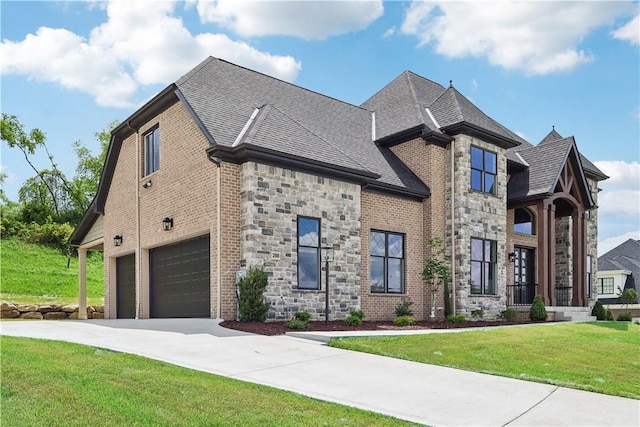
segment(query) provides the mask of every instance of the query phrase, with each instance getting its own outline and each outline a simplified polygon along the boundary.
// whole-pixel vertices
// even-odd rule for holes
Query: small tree
[[[542,321],[547,320],[548,315],[545,307],[544,303],[540,294],[536,294],[533,300],[532,305],[530,309],[530,319],[534,321]]]
[[[246,276],[239,279],[237,283],[239,294],[239,317],[241,321],[265,321],[267,313],[269,309],[269,305],[264,302],[263,296],[268,284],[268,275],[262,268],[250,267]]]
[[[445,317],[451,314],[451,305],[449,295],[449,286],[450,268],[448,262],[448,258],[445,254],[444,241],[437,237],[430,240],[427,245],[427,249],[431,251],[431,256],[426,258],[424,267],[422,273],[423,278],[431,287],[432,298],[431,303],[431,317],[435,317],[436,295],[441,285],[444,289],[444,295]]]
[[[596,316],[597,320],[605,320],[606,318],[606,310],[600,301],[596,301],[592,310],[591,314],[592,316]]]
[[[638,295],[634,288],[627,288],[623,290],[619,287],[618,288],[619,294],[618,299],[620,303],[625,305],[625,309],[628,314],[630,309],[628,308],[629,304],[633,304],[637,301]]]

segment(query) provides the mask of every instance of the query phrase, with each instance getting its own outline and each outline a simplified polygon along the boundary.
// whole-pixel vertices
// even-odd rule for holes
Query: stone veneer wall
[[[591,281],[589,289],[591,289],[591,294],[589,298],[589,303],[591,307],[597,299],[597,282],[596,275],[598,270],[597,259],[598,255],[597,251],[598,235],[598,208],[598,181],[588,178],[587,179],[592,197],[596,207],[592,209],[586,222],[587,236],[587,255],[591,255]]]
[[[472,310],[483,309],[485,319],[495,318],[506,308],[507,254],[507,201],[506,186],[507,182],[505,150],[494,145],[466,135],[457,135],[454,143],[455,173],[454,201],[455,255],[456,275],[454,279],[456,290],[456,314],[463,314],[469,317]],[[496,241],[497,256],[496,269],[496,295],[471,295],[471,265],[471,237]],[[497,153],[497,191],[495,195],[472,191],[470,187],[470,176],[471,168],[470,149],[472,145]]]
[[[321,290],[297,290],[297,216],[319,217],[321,224],[321,246],[334,246],[334,261],[330,265],[330,319],[343,319],[353,310],[360,309],[361,206],[359,185],[273,166],[252,162],[246,162],[240,166],[240,254],[242,267],[264,267],[269,275],[269,283],[265,296],[270,308],[267,316],[269,320],[283,320],[291,318],[295,311],[308,310],[315,320],[324,319],[325,305],[324,285],[325,281],[324,262],[321,277]]]
[[[72,304],[63,306],[55,304],[23,304],[7,302],[2,301],[1,305],[0,318],[44,319],[47,320],[78,319],[79,308],[77,304]],[[100,319],[104,318],[104,306],[87,306],[87,319]]]
[[[556,218],[555,225],[555,272],[556,282],[553,287],[573,287],[573,242],[572,217],[566,217]]]

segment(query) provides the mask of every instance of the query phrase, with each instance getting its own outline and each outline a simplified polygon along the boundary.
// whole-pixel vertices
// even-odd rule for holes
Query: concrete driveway
[[[361,408],[428,425],[457,426],[640,426],[640,401],[429,365],[326,347],[320,342],[287,336],[265,337],[221,328],[214,319],[149,319],[144,320],[118,320],[8,321],[0,322],[0,333],[6,335],[61,340],[140,355],[193,369],[296,392],[316,398]]]

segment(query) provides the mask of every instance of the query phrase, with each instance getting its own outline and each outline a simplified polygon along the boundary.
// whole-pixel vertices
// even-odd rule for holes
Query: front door
[[[535,295],[536,289],[534,280],[535,268],[534,262],[535,256],[535,250],[531,248],[515,247],[514,276],[515,277],[514,300],[514,304],[531,304]]]

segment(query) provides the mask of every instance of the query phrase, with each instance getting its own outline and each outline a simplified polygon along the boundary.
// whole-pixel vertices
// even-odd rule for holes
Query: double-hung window
[[[143,135],[143,139],[144,145],[143,149],[144,165],[144,177],[158,170],[160,161],[160,140],[159,127],[156,127]]]
[[[315,290],[320,289],[320,219],[300,216],[297,218],[298,260],[297,266],[298,284],[298,289],[310,289]]]
[[[370,289],[372,293],[404,293],[404,235],[402,234],[380,231],[371,231],[370,236]]]
[[[496,280],[495,276],[496,266],[496,242],[490,240],[471,238],[471,294],[495,295],[495,284]]]
[[[491,194],[496,194],[496,188],[497,184],[496,180],[497,170],[497,154],[493,152],[473,146],[471,148],[471,188],[474,190]]]

